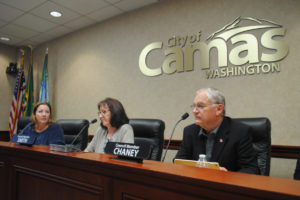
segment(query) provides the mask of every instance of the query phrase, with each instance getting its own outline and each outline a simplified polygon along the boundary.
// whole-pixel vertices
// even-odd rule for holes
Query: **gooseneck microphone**
[[[179,121],[178,120],[174,127],[169,140],[166,148],[164,156],[162,160],[162,162],[164,162],[168,149],[172,138],[176,127],[179,123],[180,122],[183,120],[184,120],[189,117],[189,114],[188,113],[184,113]]]
[[[82,134],[83,130],[91,124],[93,124],[98,121],[97,120],[96,118],[94,119],[90,122],[84,126],[82,128],[80,131],[73,140],[70,144],[70,146],[72,146],[78,137]]]
[[[77,148],[73,145],[74,143],[77,139],[89,125],[94,123],[97,122],[97,119],[93,119],[92,121],[86,124],[81,128],[79,132],[76,136],[72,141],[70,144],[61,145],[57,144],[50,144],[50,149],[51,151],[68,152],[75,152],[80,151],[82,150]]]

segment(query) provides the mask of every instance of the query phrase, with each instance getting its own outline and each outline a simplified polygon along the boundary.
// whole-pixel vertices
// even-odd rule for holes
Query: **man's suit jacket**
[[[256,153],[252,145],[252,137],[251,128],[239,122],[228,117],[224,117],[222,122],[216,134],[215,141],[213,148],[211,162],[217,162],[223,167],[230,171],[236,171],[255,174],[259,173],[258,169]],[[205,141],[204,136],[199,134],[201,127],[195,124],[193,124],[184,128],[184,133],[183,138],[180,149],[177,153],[175,159],[198,160],[200,154],[205,154]]]

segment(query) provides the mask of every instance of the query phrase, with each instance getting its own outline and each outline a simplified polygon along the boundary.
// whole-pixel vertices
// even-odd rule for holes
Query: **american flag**
[[[24,69],[24,60],[22,56],[21,61],[21,66],[18,71],[18,74],[15,87],[14,89],[14,93],[11,107],[10,111],[9,120],[9,130],[10,138],[12,138],[12,135],[16,133],[17,129],[17,125],[18,119],[22,116],[23,108],[22,102],[25,91],[26,86],[25,82]]]

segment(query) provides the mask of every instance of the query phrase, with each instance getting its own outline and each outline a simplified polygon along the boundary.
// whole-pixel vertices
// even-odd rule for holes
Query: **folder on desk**
[[[181,164],[191,166],[197,166],[197,161],[193,160],[177,159],[175,159],[174,162],[176,164]],[[219,163],[217,162],[206,162],[206,166],[208,166],[205,168],[215,169],[219,170]]]

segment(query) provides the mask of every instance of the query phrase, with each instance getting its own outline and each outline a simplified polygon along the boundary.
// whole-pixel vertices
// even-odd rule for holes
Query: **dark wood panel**
[[[204,199],[198,196],[196,197],[191,196],[193,195],[185,195],[179,192],[175,192],[162,189],[164,188],[159,188],[154,186],[150,187],[152,186],[143,185],[135,183],[131,183],[127,181],[119,181],[119,180],[114,182],[114,189],[115,187],[114,196],[114,200],[121,200],[119,199],[128,200],[153,200],[162,199],[183,200],[187,200],[185,199],[194,200],[199,200]],[[196,191],[202,190],[201,189],[201,188],[197,188]]]
[[[243,193],[239,193],[239,191],[234,192],[231,190],[226,191],[220,187],[214,188],[202,186],[203,187],[195,187],[191,186],[187,187],[177,182],[172,183],[175,189],[171,190],[168,190],[163,187],[158,187],[154,185],[147,185],[141,184],[125,181],[116,181],[115,183],[114,200],[125,199],[135,199],[140,200],[144,199],[151,200],[163,199],[182,200],[193,200],[222,199],[241,200],[239,199],[248,200],[256,200],[258,196],[251,196],[251,194],[246,195]]]
[[[6,179],[5,178],[1,178],[0,181],[0,199],[3,199],[1,198],[5,199],[4,196],[6,193],[5,188],[7,183],[5,181]],[[4,162],[0,160],[0,177],[5,177],[5,173]]]
[[[84,199],[95,200],[100,200],[104,199],[103,197],[103,193],[95,191],[92,191],[88,188],[80,187],[78,188],[76,184],[68,184],[64,182],[59,181],[59,180],[47,177],[35,176],[31,174],[27,174],[20,171],[17,175],[17,180],[16,191],[15,195],[17,200],[42,200],[65,199],[80,200]]]
[[[6,186],[10,185],[9,189],[5,188],[4,194],[9,197],[4,199],[11,199],[15,200],[20,199],[32,199],[30,200],[51,199],[111,199],[112,195],[111,189],[107,186],[112,181],[107,177],[84,170],[88,165],[86,164],[73,162],[71,157],[62,156],[59,160],[56,155],[48,154],[46,155],[42,152],[45,147],[46,146],[36,146],[36,148],[42,150],[41,152],[30,152],[31,147],[18,146],[19,148],[23,148],[24,152],[13,151],[5,157],[6,152],[0,151],[0,160],[9,160],[8,163],[10,169],[7,174],[11,174],[9,180],[2,177],[0,177],[0,182],[6,182]],[[49,152],[49,146],[48,148],[47,152]]]
[[[9,141],[10,140],[9,135],[9,131],[0,131],[0,141]]]
[[[144,198],[136,197],[136,196],[125,193],[122,193],[121,199],[124,200],[146,200]]]
[[[48,146],[34,146],[32,147],[20,146],[14,143],[0,142],[0,161],[4,163],[4,171],[9,172],[7,176],[1,176],[0,181],[6,181],[8,187],[3,192],[8,196],[7,200],[28,199],[63,199],[67,200],[82,199],[130,199],[134,200],[143,199],[187,199],[191,200],[200,199],[269,199],[273,200],[290,199],[300,199],[300,182],[286,179],[239,173],[199,168],[173,164],[169,163],[146,160],[142,163],[138,163],[128,162],[112,159],[113,155],[80,152],[68,153],[54,152],[49,150]]]
[[[15,195],[17,200],[36,199],[50,200],[57,199],[72,199],[77,200],[86,199],[97,200],[104,199],[103,192],[103,188],[99,187],[79,181],[70,179],[41,171],[22,167],[20,166],[14,166],[15,171],[14,186],[15,187],[13,190]],[[56,191],[55,193],[52,191]]]

